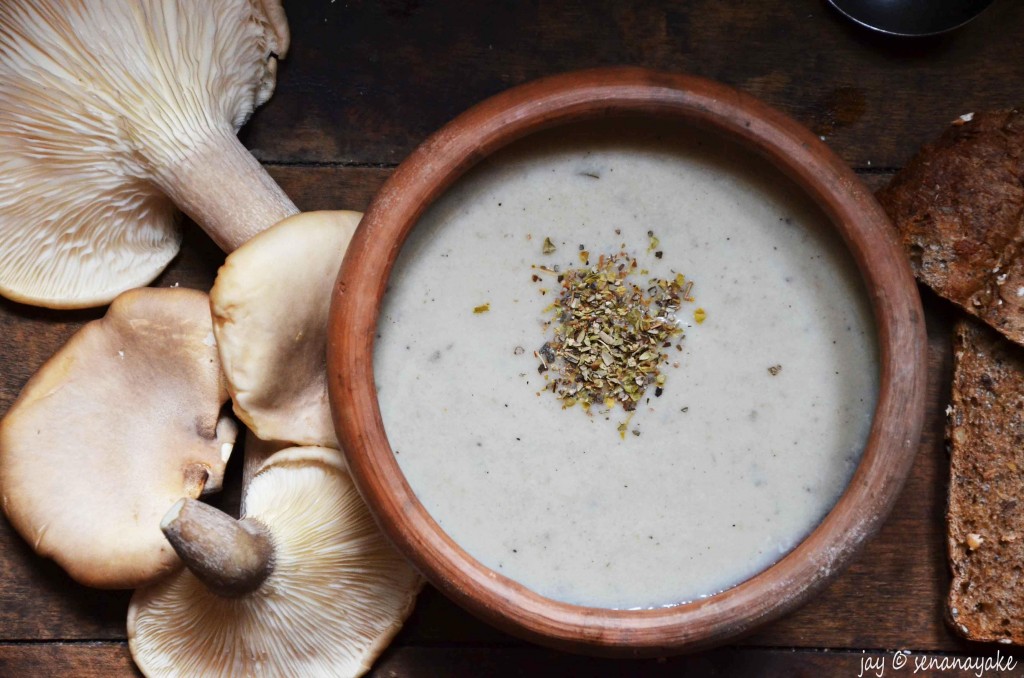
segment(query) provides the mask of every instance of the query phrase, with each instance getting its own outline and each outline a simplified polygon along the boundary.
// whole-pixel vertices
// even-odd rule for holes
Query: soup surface
[[[374,369],[383,422],[400,467],[420,501],[449,536],[481,563],[543,595],[574,604],[612,608],[655,608],[713,595],[756,574],[791,550],[821,521],[847,485],[866,441],[877,396],[878,364],[873,319],[856,269],[825,217],[771,166],[712,135],[663,126],[645,128],[613,122],[537,134],[486,160],[427,210],[400,253],[378,322]],[[643,289],[651,279],[676,280],[679,273],[695,284],[674,318],[684,333],[662,351],[663,389],[650,384],[631,413],[617,405],[569,406],[549,389],[558,367],[543,372],[538,352],[554,335],[561,275],[622,251],[639,262],[630,279]]]

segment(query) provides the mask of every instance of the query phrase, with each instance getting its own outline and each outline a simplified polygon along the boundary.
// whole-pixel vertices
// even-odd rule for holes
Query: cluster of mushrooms
[[[104,317],[86,325],[32,377],[0,424],[0,498],[9,521],[38,554],[55,560],[79,583],[100,588],[135,588],[128,615],[129,646],[139,668],[148,676],[359,675],[367,669],[410,612],[422,580],[380,534],[351,482],[331,424],[324,369],[329,291],[360,214],[345,211],[302,214],[236,138],[237,130],[274,89],[277,60],[288,51],[289,32],[280,0],[7,0],[0,3],[0,243],[0,294],[19,302],[59,309],[111,304]],[[178,208],[199,224],[228,255],[209,294],[182,288],[146,288],[180,248]],[[230,398],[235,415],[251,432],[246,438],[241,520],[197,500],[198,496],[219,490],[239,429],[226,404]]]

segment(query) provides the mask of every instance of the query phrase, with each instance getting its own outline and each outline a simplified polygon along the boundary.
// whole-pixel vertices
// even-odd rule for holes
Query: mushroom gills
[[[410,612],[423,580],[378,530],[335,449],[307,447],[282,449],[267,459],[244,490],[245,514],[239,522],[225,515],[211,519],[204,513],[191,511],[198,502],[184,502],[173,509],[165,522],[175,526],[168,534],[188,567],[167,579],[136,591],[130,604],[128,620],[129,647],[139,668],[148,676],[357,676],[363,674],[395,635]],[[266,568],[237,568],[250,583],[260,576],[249,577],[253,571],[267,574],[251,592],[226,598],[203,583],[212,577],[197,572],[212,565],[218,571],[216,589],[230,568],[222,566],[224,555],[211,556],[208,551],[234,552],[233,542],[248,550],[250,535],[239,536],[233,530],[247,532],[253,523],[266,527],[272,547],[265,557]],[[205,534],[221,536],[193,548],[181,543],[194,525],[218,524]],[[236,527],[221,527],[234,521]]]
[[[166,267],[180,247],[179,217],[172,202],[194,219],[223,248],[231,250],[260,230],[298,210],[234,134],[275,88],[276,58],[288,50],[288,27],[279,0],[105,0],[98,2],[55,0],[0,2],[0,159],[0,294],[21,302],[56,308],[79,308],[106,304],[123,290],[147,284]]]

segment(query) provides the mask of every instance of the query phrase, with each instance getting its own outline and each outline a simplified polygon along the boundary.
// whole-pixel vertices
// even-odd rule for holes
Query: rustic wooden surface
[[[363,208],[395,165],[430,132],[480,99],[535,77],[582,67],[628,63],[712,77],[762,98],[816,130],[873,188],[881,185],[924,143],[962,112],[1017,104],[1024,67],[1024,3],[999,0],[978,20],[955,34],[937,39],[902,41],[875,37],[848,23],[818,0],[685,1],[511,0],[482,3],[408,0],[292,0],[287,3],[294,48],[280,70],[278,92],[248,125],[242,137],[301,208]],[[998,649],[959,640],[942,622],[942,601],[949,579],[944,557],[944,507],[948,461],[941,433],[950,377],[949,335],[955,312],[946,302],[924,293],[929,335],[929,381],[925,430],[912,475],[889,521],[857,561],[813,602],[728,648],[665,661],[593,660],[535,648],[483,625],[428,588],[411,619],[374,671],[380,676],[567,674],[598,675],[805,675],[859,675],[864,657],[886,660],[892,676],[892,650],[926,651],[950,657],[978,657]],[[88,590],[71,582],[58,567],[37,558],[0,518],[0,676],[108,676],[134,673],[124,640],[127,593]],[[83,323],[103,311],[47,312],[0,300],[0,413],[4,413],[30,375]],[[183,252],[156,284],[209,288],[222,255],[190,225]]]

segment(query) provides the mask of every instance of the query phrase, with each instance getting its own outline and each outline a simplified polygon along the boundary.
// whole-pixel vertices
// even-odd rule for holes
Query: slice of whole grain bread
[[[957,324],[954,337],[955,367],[947,432],[951,448],[951,475],[949,493],[947,547],[953,577],[948,600],[948,617],[954,627],[967,639],[1024,644],[1024,450],[1024,350],[974,321],[964,320]]]
[[[940,294],[994,327],[1015,342],[1024,344],[1024,165],[1024,109],[965,115],[945,131],[934,143],[926,145],[876,196],[896,226],[917,278]]]

